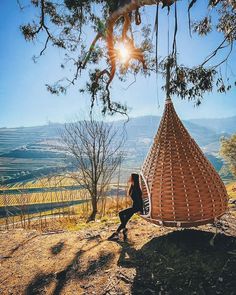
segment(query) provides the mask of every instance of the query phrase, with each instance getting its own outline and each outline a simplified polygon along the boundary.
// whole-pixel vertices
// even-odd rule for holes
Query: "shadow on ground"
[[[121,243],[122,248],[118,264],[123,267],[131,267],[136,269],[136,274],[131,289],[132,294],[215,294],[236,294],[236,238],[222,234],[218,234],[215,239],[215,245],[213,248],[209,242],[213,235],[212,233],[195,230],[183,230],[170,233],[164,236],[154,238],[144,245],[141,249],[137,251],[129,244]]]
[[[97,243],[85,251],[86,250],[81,249],[77,252],[72,261],[62,271],[55,273],[42,274],[38,274],[30,283],[25,290],[25,294],[29,295],[46,294],[45,291],[53,282],[55,286],[51,294],[56,295],[61,293],[65,286],[69,283],[71,279],[79,281],[83,279],[86,279],[90,276],[94,275],[98,270],[101,271],[105,268],[114,257],[113,253],[109,253],[101,251],[96,259],[90,259],[85,269],[81,267],[81,260],[83,256],[86,252],[91,250],[99,245],[101,241],[100,242],[99,238]],[[62,249],[65,243],[59,243],[51,248],[52,253],[55,255],[52,250],[59,249],[59,253]]]
[[[72,260],[62,271],[55,273],[39,274],[31,281],[24,294],[46,294],[43,291],[53,284],[53,290],[50,294],[61,294],[65,286],[72,280],[76,280],[84,291],[84,294],[91,294],[91,289],[87,289],[82,286],[82,282],[90,282],[92,289],[97,295],[110,293],[105,292],[105,273],[108,277],[112,274],[116,274],[118,264],[120,272],[129,273],[130,268],[135,269],[135,277],[128,278],[126,288],[129,288],[131,294],[137,295],[142,294],[148,295],[149,294],[198,294],[218,294],[231,295],[236,294],[236,238],[222,234],[218,234],[215,239],[215,245],[213,248],[209,243],[214,234],[208,232],[188,229],[176,231],[170,233],[162,236],[153,238],[140,249],[136,250],[135,247],[136,243],[121,242],[116,246],[111,242],[106,242],[105,251],[100,246],[100,252],[96,247],[103,242],[98,236],[91,240],[94,246],[88,247],[89,243],[85,241],[86,247],[86,251],[81,248],[76,254]],[[112,289],[113,294],[125,294],[120,288],[119,281],[116,276]],[[56,253],[63,249],[63,244],[56,244],[54,248]],[[87,258],[85,266],[83,265],[85,254]],[[91,256],[92,251],[96,252],[96,257]],[[117,248],[117,252],[113,251]],[[95,281],[92,280],[96,277]]]
[[[53,255],[57,255],[58,254],[63,250],[64,246],[64,242],[62,241],[59,242],[55,245],[51,247],[51,252]]]

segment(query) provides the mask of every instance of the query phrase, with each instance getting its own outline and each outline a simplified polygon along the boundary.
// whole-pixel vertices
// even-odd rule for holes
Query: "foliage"
[[[221,156],[225,159],[226,162],[229,166],[232,173],[236,176],[236,133],[229,138],[222,138],[221,143],[221,147],[220,152]]]
[[[101,101],[103,106],[102,114],[118,112],[123,114],[127,112],[127,106],[112,100],[111,87],[115,75],[122,81],[133,75],[135,80],[138,74],[149,75],[154,72],[162,73],[165,77],[167,74],[167,66],[171,66],[169,78],[170,83],[165,86],[170,94],[176,94],[182,98],[193,99],[196,104],[200,104],[204,93],[212,91],[214,87],[221,93],[230,90],[233,83],[228,77],[223,78],[221,72],[221,65],[226,64],[231,54],[236,37],[236,0],[210,0],[206,2],[204,18],[191,23],[191,13],[199,0],[186,1],[186,14],[188,14],[190,35],[196,33],[203,37],[214,31],[219,32],[223,37],[222,41],[202,63],[191,67],[178,64],[177,36],[178,30],[178,1],[170,0],[155,1],[151,0],[140,1],[122,0],[118,1],[94,0],[90,1],[78,0],[28,0],[35,9],[40,13],[40,17],[35,19],[30,23],[22,25],[21,29],[26,41],[44,40],[44,45],[39,55],[34,57],[34,60],[44,54],[49,44],[62,49],[66,53],[61,68],[69,67],[74,70],[73,76],[61,80],[52,85],[47,85],[47,89],[54,94],[65,93],[70,86],[76,84],[84,71],[88,77],[86,85],[79,89],[82,93],[86,91],[91,95],[91,108],[97,99]],[[167,12],[173,9],[174,25],[174,33],[172,49],[168,57],[157,58],[158,54],[151,37],[152,31],[149,26],[145,26],[142,22],[142,18],[145,14],[144,5],[155,5],[156,13],[156,21],[155,25],[156,35],[156,43],[158,43],[158,34],[159,4],[163,4],[163,7],[167,7]],[[117,47],[120,42],[127,46],[130,54],[126,61],[122,63],[119,59],[119,53]],[[142,37],[137,38],[135,31],[142,32]],[[94,39],[87,38],[94,31]],[[217,56],[219,61],[217,64],[214,60]],[[208,63],[213,60],[213,65]],[[165,9],[160,13],[165,13]],[[171,58],[171,63],[167,62]]]

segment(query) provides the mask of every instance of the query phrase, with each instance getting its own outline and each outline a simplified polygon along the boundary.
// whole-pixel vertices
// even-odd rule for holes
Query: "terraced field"
[[[65,171],[70,171],[74,169],[73,162],[66,158],[60,142],[59,130],[63,128],[63,124],[56,124],[52,123],[44,126],[9,128],[0,128],[0,183],[5,184],[28,182],[42,177],[47,175],[63,173]],[[129,123],[125,125],[125,131],[127,135],[127,140],[124,147],[126,156],[124,166],[121,175],[122,181],[125,182],[127,175],[124,171],[128,166],[134,170],[134,167],[141,166],[145,158],[156,131],[158,125],[161,117],[151,116],[144,116],[130,119]],[[221,173],[221,169],[223,164],[222,160],[218,155],[220,139],[223,135],[227,136],[235,130],[235,123],[236,117],[220,120],[220,127],[213,131],[215,122],[201,121],[192,122],[192,120],[184,121],[185,126],[219,173]],[[115,121],[113,127],[123,130],[124,126],[122,121]],[[231,180],[232,176],[228,172],[221,176],[226,180]]]
[[[1,187],[0,190],[0,207],[13,206],[32,205],[50,203],[56,203],[67,202],[85,199],[87,197],[86,190],[75,182],[70,179],[66,177],[58,177],[60,176],[49,179],[45,178],[35,181],[26,183],[26,184]]]
[[[0,217],[4,218],[23,214],[25,215],[51,211],[51,214],[56,214],[62,210],[59,209],[67,208],[79,205],[84,203],[88,203],[90,199],[88,192],[85,188],[77,183],[66,175],[61,176],[57,176],[49,178],[44,178],[26,183],[21,184],[9,185],[4,187],[0,187]],[[119,185],[119,192],[117,190],[117,185],[114,183],[109,186],[107,194],[112,198],[119,193],[119,196],[125,195],[126,185]]]

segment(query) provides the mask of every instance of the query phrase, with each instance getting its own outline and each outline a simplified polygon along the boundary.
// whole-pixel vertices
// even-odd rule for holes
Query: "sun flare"
[[[123,63],[127,62],[130,56],[130,51],[127,45],[123,43],[119,43],[117,47],[118,55],[121,62]]]

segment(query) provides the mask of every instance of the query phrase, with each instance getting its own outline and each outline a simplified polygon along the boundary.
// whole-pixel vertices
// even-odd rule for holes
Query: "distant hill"
[[[63,124],[55,124],[51,123],[50,125],[31,127],[7,128],[0,128],[0,179],[10,178],[14,183],[14,179],[23,179],[25,180],[54,172],[64,170],[68,168],[68,161],[65,161],[65,156],[62,152],[58,151],[59,137],[59,130],[63,128]],[[140,167],[146,155],[158,128],[160,121],[160,117],[156,116],[143,116],[141,117],[131,118],[129,122],[124,125],[124,121],[116,121],[113,123],[114,127],[125,131],[127,139],[125,146],[126,156],[126,161],[125,166],[134,167]],[[190,120],[182,121],[190,134],[196,141],[219,172],[223,164],[222,160],[218,158],[219,142],[222,135],[229,135],[233,129],[232,123],[233,118],[223,119],[221,123],[216,123],[219,119]],[[225,129],[229,133],[222,133]]]
[[[30,127],[7,128],[0,128],[0,155],[4,153],[10,152],[12,150],[31,144],[36,143],[40,141],[47,140],[49,139],[58,137],[58,131],[62,126],[62,124],[49,124],[49,125]]]
[[[230,133],[228,134],[236,133],[236,116],[232,116],[234,117],[215,119],[196,119],[188,120],[191,122],[199,126],[202,126],[208,128],[213,131],[220,134],[221,133]]]
[[[135,140],[142,137],[151,139],[152,140],[158,128],[160,121],[160,117],[156,116],[144,116],[142,117],[131,118],[129,122],[125,126],[129,140]],[[213,142],[218,141],[222,134],[218,134],[214,131],[207,127],[198,125],[192,122],[187,120],[183,120],[184,125],[188,130],[190,134],[197,142],[200,146],[204,146]],[[122,122],[119,121],[115,123],[115,127],[116,126],[122,127]]]
[[[134,150],[136,157],[139,155],[144,158],[146,154],[148,149],[152,142],[158,128],[160,121],[160,117],[154,116],[145,116],[141,117],[131,118],[129,122],[124,127],[127,134],[128,139],[126,144],[127,148]],[[220,137],[222,137],[222,133],[219,134],[206,127],[198,125],[186,120],[182,121],[190,134],[195,140],[205,153],[217,155],[219,148]],[[119,121],[114,124],[116,127],[123,128],[122,122]],[[225,136],[230,135],[228,134],[224,134]]]
[[[53,172],[60,171],[66,166],[65,161],[65,155],[55,150],[55,146],[57,143],[59,138],[59,134],[58,130],[64,125],[60,124],[48,124],[50,125],[31,127],[7,128],[0,128],[0,180],[6,178],[13,183],[14,179],[25,180],[33,179],[36,177],[49,174]]]

